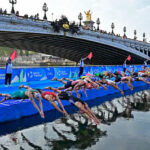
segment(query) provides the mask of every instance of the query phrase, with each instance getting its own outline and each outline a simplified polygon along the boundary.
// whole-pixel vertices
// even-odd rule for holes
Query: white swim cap
[[[34,96],[35,99],[39,101],[40,99],[41,101],[42,97],[40,93],[35,93]]]

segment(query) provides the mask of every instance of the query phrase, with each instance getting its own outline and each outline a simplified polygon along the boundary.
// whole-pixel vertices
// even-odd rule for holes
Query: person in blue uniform
[[[5,86],[7,86],[8,81],[9,83],[9,87],[11,84],[11,80],[13,68],[11,60],[11,58],[8,58],[7,62],[6,63],[6,67],[5,80]]]
[[[85,58],[81,58],[80,63],[79,73],[78,77],[79,77],[83,74],[84,68],[84,60],[88,59],[87,58],[86,56]]]

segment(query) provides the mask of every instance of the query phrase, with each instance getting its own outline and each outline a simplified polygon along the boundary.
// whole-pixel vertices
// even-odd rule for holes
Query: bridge
[[[90,51],[92,51],[94,56],[90,63],[96,65],[116,65],[123,64],[124,60],[126,59],[128,55],[131,55],[132,59],[130,63],[133,64],[143,64],[144,60],[148,59],[150,55],[150,43],[135,40],[126,38],[122,38],[113,34],[107,34],[97,31],[85,30],[81,27],[79,27],[79,31],[73,34],[70,32],[64,32],[62,29],[58,32],[54,32],[54,27],[53,29],[52,22],[45,20],[33,20],[29,18],[26,19],[22,17],[19,17],[13,14],[7,15],[0,14],[0,46],[27,50],[31,50],[37,52],[48,54],[68,59],[74,61],[78,62],[81,57],[87,56]]]

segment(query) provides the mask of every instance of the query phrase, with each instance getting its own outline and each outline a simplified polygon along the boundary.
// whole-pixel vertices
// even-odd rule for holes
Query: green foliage
[[[4,56],[5,57],[9,56],[7,57],[9,57],[14,50],[15,50],[15,48],[1,47],[0,48],[0,57]],[[26,56],[35,54],[36,52],[31,51],[23,50],[16,49],[17,51],[17,55],[20,56]]]

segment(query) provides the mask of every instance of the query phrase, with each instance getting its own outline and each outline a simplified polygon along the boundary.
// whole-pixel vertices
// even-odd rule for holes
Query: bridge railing
[[[93,37],[95,37],[99,39],[103,39],[109,41],[118,43],[127,47],[129,47],[138,51],[145,54],[145,55],[149,55],[150,49],[150,44],[145,42],[135,40],[127,38],[123,38],[119,36],[117,36],[113,34],[109,34],[98,32],[94,32],[90,30],[85,30],[81,28],[80,32],[79,34],[83,35],[87,35]]]

